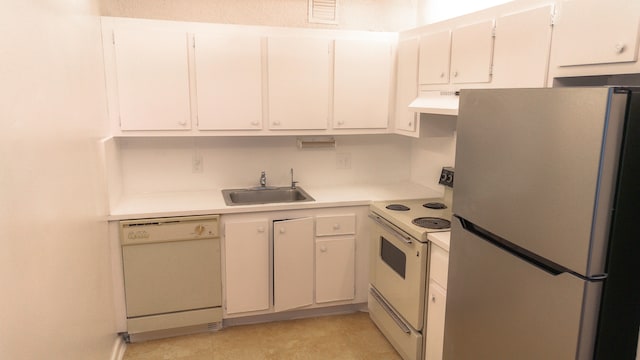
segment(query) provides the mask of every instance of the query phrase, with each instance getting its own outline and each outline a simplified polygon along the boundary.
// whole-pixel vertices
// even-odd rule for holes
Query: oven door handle
[[[407,235],[402,234],[399,229],[398,229],[392,224],[383,218],[375,214],[370,213],[368,216],[378,224],[382,226],[382,227],[386,229],[394,235],[400,240],[406,244],[413,244],[413,238]]]

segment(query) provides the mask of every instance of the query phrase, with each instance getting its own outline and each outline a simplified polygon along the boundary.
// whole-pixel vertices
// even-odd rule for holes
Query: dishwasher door
[[[121,222],[121,237],[128,333],[132,333],[187,326],[220,321],[222,297],[221,282],[219,223],[217,216],[169,218]]]

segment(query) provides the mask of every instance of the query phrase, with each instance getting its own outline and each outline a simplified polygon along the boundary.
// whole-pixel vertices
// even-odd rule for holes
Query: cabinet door
[[[136,28],[138,29],[115,29],[114,34],[114,45],[118,94],[118,107],[122,130],[169,130],[190,129],[190,112],[188,49],[187,32]]]
[[[451,75],[453,83],[485,83],[491,81],[491,71],[493,47],[493,20],[483,22],[458,28],[453,31],[452,36],[451,61]]]
[[[561,5],[557,22],[554,31],[554,50],[558,65],[563,66],[631,62],[637,61],[640,17],[640,2],[636,0],[613,0],[609,1],[593,0],[582,0],[578,1],[564,1]]]
[[[546,83],[548,63],[552,29],[551,22],[552,6],[545,7],[498,18],[496,24],[495,48],[494,53],[492,87],[544,87]]]
[[[328,124],[329,94],[329,41],[325,39],[303,38],[268,38],[268,70],[269,128],[273,130],[308,129],[326,129]]]
[[[319,303],[342,300],[350,300],[354,298],[355,286],[355,237],[338,238],[316,239],[316,302]]]
[[[334,113],[333,126],[337,129],[352,129],[359,128],[364,129],[387,128],[388,124],[389,85],[391,69],[391,47],[387,41],[373,41],[337,39],[335,43],[334,90]]]
[[[417,114],[413,111],[408,109],[408,105],[416,98],[417,94],[418,62],[418,39],[409,39],[399,42],[397,54],[396,102],[395,125],[395,129],[399,130],[412,132],[416,130],[416,122]]]
[[[447,84],[449,81],[449,70],[451,50],[451,31],[448,30],[423,36],[420,39],[419,62],[419,84]]]
[[[262,78],[261,37],[226,36],[211,34],[195,34],[195,66],[197,97],[198,128],[202,130],[258,130],[262,128]]]
[[[441,287],[434,283],[430,283],[428,292],[427,305],[428,306],[427,313],[426,337],[425,344],[425,360],[438,360],[443,358],[443,347],[446,303],[446,292]]]
[[[274,253],[274,276],[274,311],[282,311],[313,304],[314,272],[313,218],[304,218],[291,220],[274,221],[273,225]]]
[[[265,310],[269,308],[270,274],[268,224],[267,219],[257,221],[242,221],[225,223],[224,255],[225,267],[225,280],[226,312],[230,314],[250,311]]]

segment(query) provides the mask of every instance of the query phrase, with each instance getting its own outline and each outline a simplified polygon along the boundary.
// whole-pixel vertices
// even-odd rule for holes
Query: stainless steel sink
[[[314,199],[300,187],[293,188],[289,187],[256,187],[258,188],[240,189],[222,189],[222,195],[227,206],[276,203],[291,202],[301,202],[314,201]]]

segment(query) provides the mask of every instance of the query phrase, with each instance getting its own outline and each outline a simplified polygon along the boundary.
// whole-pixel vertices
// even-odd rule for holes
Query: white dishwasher
[[[220,329],[222,322],[221,257],[220,252],[219,215],[180,217],[120,221],[120,236],[122,249],[126,310],[127,318],[127,340],[133,342],[152,338],[165,337],[193,332]]]

